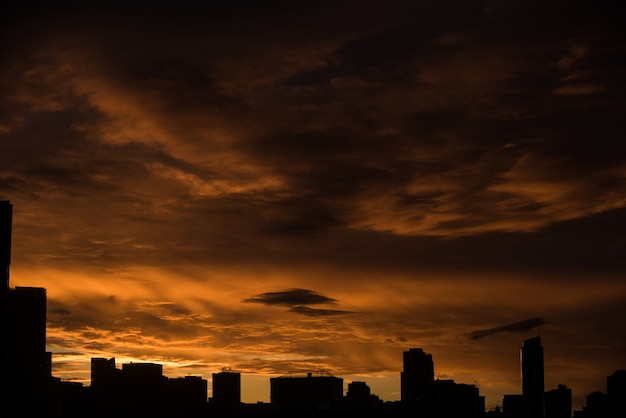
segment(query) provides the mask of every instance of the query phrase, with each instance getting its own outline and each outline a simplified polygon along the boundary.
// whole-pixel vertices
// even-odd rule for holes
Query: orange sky
[[[624,9],[609,1],[600,6],[577,2],[413,1],[300,3],[240,1],[195,8],[156,3],[76,9],[58,4],[43,9],[7,3],[1,17],[0,200],[10,200],[14,207],[11,285],[45,287],[48,295],[48,350],[53,352],[53,375],[88,383],[91,356],[163,363],[166,376],[201,375],[206,379],[225,366],[243,372],[243,401],[269,400],[269,376],[323,369],[348,380],[365,380],[383,400],[398,400],[402,352],[416,346],[434,355],[436,377],[477,384],[491,409],[506,394],[520,392],[518,352],[523,340],[541,333],[545,353],[547,390],[566,383],[573,391],[575,408],[581,408],[587,393],[605,389],[605,377],[626,366],[626,290],[625,273],[626,166],[623,55],[625,51]]]

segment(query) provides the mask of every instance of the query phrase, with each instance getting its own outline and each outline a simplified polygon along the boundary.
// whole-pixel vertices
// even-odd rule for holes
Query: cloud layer
[[[625,290],[626,149],[624,145],[624,9],[614,2],[444,1],[346,2],[210,2],[204,5],[152,3],[116,4],[105,8],[57,4],[36,10],[10,1],[1,6],[0,198],[15,204],[12,284],[47,287],[49,300],[48,343],[55,355],[55,371],[67,379],[88,380],[88,357],[116,355],[119,359],[163,361],[172,373],[211,373],[225,366],[264,375],[323,368],[336,374],[398,377],[402,351],[414,345],[434,354],[438,376],[469,382],[479,380],[492,405],[505,393],[518,393],[517,351],[522,340],[541,324],[547,355],[548,383],[572,385],[579,405],[587,391],[602,390],[605,377],[622,364],[626,335],[615,323],[626,315],[618,299]],[[383,378],[377,390],[383,399],[396,399],[399,388]],[[587,363],[576,371],[567,365]]]

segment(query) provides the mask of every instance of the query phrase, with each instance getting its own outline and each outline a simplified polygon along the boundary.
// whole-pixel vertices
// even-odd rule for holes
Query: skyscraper
[[[611,375],[607,377],[607,397],[611,413],[616,417],[622,417],[626,416],[626,370],[617,370]]]
[[[0,274],[4,283],[0,287],[0,373],[3,389],[0,393],[0,416],[26,416],[33,417],[44,416],[48,407],[47,402],[48,387],[51,380],[51,353],[45,351],[46,347],[46,289],[31,287],[17,287],[13,289],[9,287],[9,273],[11,249],[12,205],[7,201],[0,201]]]
[[[544,370],[543,349],[541,342],[540,337],[536,337],[525,340],[520,352],[522,376],[522,391],[525,401],[529,418],[544,418]]]
[[[412,348],[408,351],[403,352],[403,370],[401,373],[401,401],[405,403],[412,403],[417,401],[420,394],[426,386],[434,381],[434,365],[432,355],[424,352],[422,348]]]
[[[241,373],[228,370],[223,370],[218,373],[213,373],[212,378],[212,402],[220,406],[238,406],[241,402]]]
[[[8,288],[9,286],[9,272],[11,252],[11,241],[12,219],[12,204],[8,201],[0,201],[0,275],[3,283],[3,287]]]

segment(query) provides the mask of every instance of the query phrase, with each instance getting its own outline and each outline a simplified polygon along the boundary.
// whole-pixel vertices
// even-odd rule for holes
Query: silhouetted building
[[[364,382],[358,381],[354,381],[348,384],[348,389],[346,397],[351,400],[368,400],[371,395],[371,390],[369,386]]]
[[[611,375],[607,377],[607,398],[609,410],[613,417],[626,417],[626,370],[617,370]]]
[[[528,416],[530,418],[544,418],[544,370],[543,347],[542,348],[540,337],[536,337],[524,341],[521,351],[522,387],[522,393],[526,401]]]
[[[432,355],[426,353],[420,348],[412,348],[408,351],[403,352],[403,370],[401,373],[401,401],[404,403],[413,403],[418,401],[421,391],[430,383],[434,381],[434,365]]]
[[[46,416],[57,418],[83,418],[87,409],[89,400],[86,389],[82,383],[63,381],[59,378],[53,377],[49,392],[48,415]]]
[[[586,418],[614,418],[609,415],[608,401],[607,396],[605,393],[597,391],[598,392],[593,392],[587,395],[586,400],[586,404],[583,408],[583,416]]]
[[[0,407],[7,416],[26,416],[35,417],[47,415],[49,401],[48,394],[52,383],[51,368],[51,353],[46,352],[46,290],[42,288],[26,287],[17,287],[13,289],[9,287],[9,274],[11,243],[12,204],[3,200],[0,204],[0,273],[4,282],[0,287],[1,324],[0,347],[0,370],[3,388],[1,392]]]
[[[503,396],[503,416],[507,418],[527,418],[528,414],[525,396],[521,394],[509,394]]]
[[[560,385],[556,388],[545,393],[545,418],[571,418],[572,414],[572,395],[571,390],[565,385]]]
[[[502,411],[499,405],[497,405],[493,410],[487,411],[486,410],[485,416],[491,418],[501,418],[503,415]]]
[[[12,239],[11,235],[12,231],[12,204],[8,201],[0,201],[0,275],[2,282],[2,286],[9,288],[9,273],[11,254],[11,243]]]
[[[452,380],[440,380],[438,379],[426,385],[422,392],[417,405],[418,416],[437,418],[459,418],[482,417],[485,412],[485,401],[484,397],[479,395],[479,389],[474,385],[456,383]]]
[[[173,378],[167,379],[165,394],[166,412],[165,416],[174,417],[184,417],[189,418],[197,416],[206,417],[205,411],[207,407],[208,384],[207,380],[197,376],[184,376],[186,377]]]
[[[119,371],[116,367],[115,358],[105,359],[107,358],[91,358],[91,389],[102,387],[110,386],[115,383],[115,379]]]
[[[290,408],[294,407],[299,408],[327,409],[330,408],[332,404],[342,400],[343,396],[343,379],[327,374],[314,376],[310,372],[304,377],[281,376],[283,377],[270,378],[270,402],[283,408]]]
[[[219,407],[236,406],[241,403],[241,374],[237,372],[226,370],[220,371],[222,372],[212,374],[212,395],[211,402]]]
[[[195,376],[186,376],[182,378],[169,379],[162,374],[163,370],[162,365],[153,363],[131,363],[123,364],[121,370],[116,368],[115,359],[91,358],[90,410],[87,415],[91,417],[148,417],[152,418],[165,417],[198,416],[206,411],[208,386],[206,380]]]

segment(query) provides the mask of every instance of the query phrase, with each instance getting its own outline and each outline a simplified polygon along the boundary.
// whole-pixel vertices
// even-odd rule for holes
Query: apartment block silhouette
[[[52,382],[51,367],[51,353],[46,352],[46,290],[42,288],[28,287],[10,288],[9,275],[11,252],[12,206],[9,201],[0,201],[0,271],[3,283],[0,290],[1,327],[0,346],[0,374],[2,378],[2,388],[0,402],[0,407],[6,416],[42,417],[46,415],[51,401],[49,397]]]
[[[230,408],[237,407],[241,402],[241,373],[225,369],[220,372],[212,374],[212,395],[211,402],[214,407],[219,408]]]
[[[416,402],[426,386],[434,381],[434,365],[432,355],[424,352],[423,348],[412,348],[407,351],[403,352],[403,370],[401,373],[401,401],[407,403]]]

